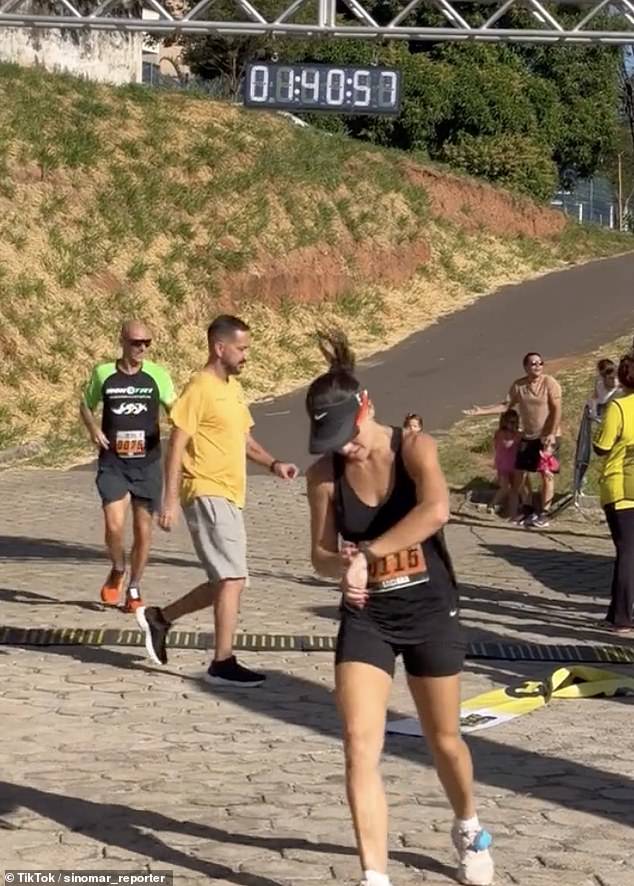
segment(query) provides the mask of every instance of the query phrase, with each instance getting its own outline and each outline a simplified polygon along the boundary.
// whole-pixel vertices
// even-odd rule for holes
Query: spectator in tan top
[[[518,449],[509,504],[509,515],[511,519],[522,524],[543,528],[548,526],[548,513],[554,494],[554,475],[549,472],[542,473],[541,512],[525,520],[517,515],[520,490],[528,473],[535,473],[539,471],[540,457],[545,446],[549,446],[549,453],[557,454],[559,445],[561,413],[561,388],[556,379],[544,373],[544,361],[538,352],[530,352],[524,357],[523,364],[526,375],[512,383],[505,402],[489,406],[478,406],[465,410],[465,414],[475,416],[500,414],[508,409],[516,409],[520,417],[521,439]]]

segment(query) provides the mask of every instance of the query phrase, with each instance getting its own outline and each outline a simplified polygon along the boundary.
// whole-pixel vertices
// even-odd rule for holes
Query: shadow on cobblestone
[[[622,771],[613,773],[556,753],[544,754],[526,747],[514,747],[491,737],[472,734],[467,737],[474,756],[478,782],[515,794],[557,805],[564,810],[584,813],[626,826],[634,826],[634,780]],[[48,647],[55,656],[68,656],[92,665],[107,664],[127,671],[142,670],[152,677],[154,689],[160,691],[163,678],[181,680],[190,690],[215,699],[229,700],[231,705],[269,720],[298,727],[318,736],[339,740],[340,730],[332,692],[328,686],[284,671],[270,670],[266,684],[257,690],[234,691],[210,686],[173,668],[157,669],[138,664],[138,656],[100,647]],[[0,783],[0,794],[75,829],[84,820],[95,821],[103,839],[165,861],[186,865],[187,856],[177,857],[157,839],[137,834],[137,826],[158,827],[162,816],[152,820],[152,813],[64,798],[25,788],[11,788],[12,793],[4,794]],[[386,740],[385,758],[406,761],[430,768],[432,761],[424,742],[395,736]],[[238,879],[210,864],[195,858],[189,866],[208,875],[246,886],[271,886],[273,881],[260,878]],[[433,868],[434,860],[421,857],[415,866]],[[388,713],[390,719],[407,716],[408,712],[391,709]],[[609,705],[631,705],[633,699],[612,699]],[[175,826],[173,820],[165,820],[160,827],[168,830]],[[588,717],[592,717],[591,702],[587,702]],[[342,777],[340,767],[332,773]],[[121,822],[112,819],[116,815],[121,816]],[[542,673],[552,667],[543,665]],[[518,785],[518,772],[523,783]]]
[[[316,606],[308,606],[305,611],[324,619],[338,623],[339,617],[339,605],[318,605]]]
[[[57,598],[52,597],[48,595],[25,590],[6,588],[0,588],[0,600],[7,602],[20,602],[40,604],[54,603],[58,602]]]
[[[475,585],[460,585],[460,594],[463,610],[461,618],[469,641],[494,642],[506,643],[518,641],[517,632],[531,635],[530,642],[538,642],[535,637],[576,645],[583,642],[613,645],[615,637],[600,627],[599,620],[605,613],[608,603],[601,604],[584,601],[582,607],[567,598],[557,601],[540,596]],[[500,619],[513,624],[514,634],[500,632]],[[618,646],[628,646],[633,642],[632,638],[618,636]],[[588,616],[588,610],[593,610],[594,614]]]
[[[571,528],[571,524],[567,524],[567,528],[563,525],[548,528],[547,533],[537,530],[529,530],[540,535],[544,534],[555,537],[566,537],[595,539],[602,541],[609,537],[607,529],[603,531],[589,531],[588,524],[580,523]],[[482,530],[490,530],[517,533],[517,527],[508,522],[498,519],[486,519],[466,518],[460,513],[451,515],[450,525],[469,527]],[[594,524],[590,524],[592,529],[598,529]]]
[[[481,547],[489,551],[493,558],[502,558],[514,567],[522,568],[544,586],[562,594],[595,594],[603,591],[608,597],[611,578],[613,562],[612,557],[577,550],[563,550],[549,547],[547,554],[542,548],[511,545],[504,545],[481,542]]]
[[[62,600],[32,591],[28,591],[20,589],[4,588],[0,588],[0,602],[22,603],[28,606],[33,605],[73,606],[81,609],[98,612],[103,611],[104,607],[98,603],[84,600]]]
[[[460,583],[460,595],[464,605],[477,610],[497,615],[504,613],[519,618],[532,617],[538,613],[548,616],[553,612],[559,615],[564,612],[571,614],[571,605],[568,594],[564,594],[564,599],[550,598],[540,595],[532,595],[528,592],[515,592],[506,587],[502,589],[480,584]],[[607,597],[605,603],[599,603],[583,600],[583,612],[591,609],[603,613],[607,605]],[[583,619],[580,623],[587,625],[587,619]]]
[[[322,579],[315,575],[301,575],[277,569],[263,569],[253,568],[249,564],[249,574],[251,578],[277,579],[310,587],[319,587],[331,589],[335,586],[333,581]]]
[[[260,848],[280,855],[292,851],[322,853],[326,856],[357,856],[354,847],[324,842],[312,842],[304,838],[265,836],[232,832],[213,825],[175,819],[162,813],[122,805],[98,802],[0,781],[0,816],[6,816],[20,808],[27,809],[40,816],[56,822],[72,832],[79,833],[109,846],[114,846],[142,854],[155,861],[188,869],[214,879],[222,879],[240,886],[281,886],[277,882],[266,877],[235,871],[226,866],[195,857],[165,843],[149,831],[167,832],[199,838],[202,843],[211,841],[223,844]],[[453,878],[453,869],[433,858],[417,851],[390,851],[390,857],[406,865]],[[15,829],[11,822],[0,819],[0,826]]]
[[[0,560],[65,560],[78,562],[95,561],[104,561],[108,559],[103,546],[97,547],[92,545],[67,542],[58,539],[18,536],[0,535]],[[173,556],[152,552],[152,561],[158,564],[188,567],[197,566],[197,561],[192,557],[183,557]]]
[[[86,664],[106,665],[133,671],[141,671],[153,675],[162,673],[157,668],[147,664],[147,660],[142,652],[126,653],[100,646],[79,645],[35,647],[16,643],[13,648],[18,648],[30,653],[39,655],[48,654],[74,659]],[[18,627],[18,631],[26,631],[26,628]],[[183,678],[181,673],[174,675]]]
[[[247,873],[238,873],[223,865],[200,859],[167,845],[147,830],[165,831],[200,836],[201,841],[207,840],[243,842],[243,845],[258,845],[250,842],[258,838],[242,835],[233,835],[225,831],[191,822],[182,822],[157,812],[137,809],[118,804],[101,803],[0,781],[0,815],[5,815],[19,807],[26,808],[43,817],[57,822],[69,830],[86,835],[107,845],[120,847],[147,856],[156,861],[188,869],[214,879],[226,880],[239,886],[281,886],[278,882],[265,877]]]
[[[473,734],[468,737],[478,772],[478,780],[504,789],[517,790],[516,775],[520,770],[533,782],[528,792],[533,797],[557,803],[564,807],[614,820],[634,827],[634,806],[629,799],[620,799],[623,795],[634,791],[634,780],[551,755],[547,756],[527,749],[518,749]],[[259,692],[234,693],[232,701],[248,710],[289,723],[306,727],[322,735],[340,736],[340,728],[335,716],[333,695],[327,688],[283,672],[270,671],[267,683]],[[431,758],[424,743],[395,737],[386,739],[386,755],[432,766]],[[589,789],[569,797],[564,779],[553,781],[551,774],[554,762],[566,769],[566,775],[586,780]],[[222,697],[227,691],[198,682],[201,691]],[[408,715],[389,709],[388,720]],[[614,703],[629,703],[629,699],[613,699]]]

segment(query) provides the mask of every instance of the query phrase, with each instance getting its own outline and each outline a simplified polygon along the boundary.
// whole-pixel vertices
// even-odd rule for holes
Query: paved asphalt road
[[[360,380],[368,387],[382,421],[399,424],[408,410],[422,414],[427,431],[446,429],[461,416],[461,410],[475,403],[490,403],[504,396],[512,380],[522,374],[521,357],[532,348],[542,353],[547,360],[582,353],[630,331],[634,332],[634,253],[621,257],[594,262],[562,272],[553,273],[520,285],[508,286],[414,335],[392,349],[378,354],[359,366]],[[307,419],[303,405],[304,390],[253,406],[256,438],[278,457],[296,461],[303,469],[313,460],[307,453]]]

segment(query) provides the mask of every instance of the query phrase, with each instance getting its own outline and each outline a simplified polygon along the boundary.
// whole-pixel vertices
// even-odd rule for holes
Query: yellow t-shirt
[[[605,457],[600,482],[601,505],[614,503],[617,510],[634,508],[634,393],[613,399],[606,407],[601,427],[594,445],[603,450],[609,450]]]
[[[209,371],[200,371],[194,375],[172,408],[170,415],[171,422],[190,436],[183,460],[182,473],[181,500],[184,505],[201,496],[219,496],[227,499],[240,508],[244,508],[246,487],[246,436],[253,423],[241,386],[233,376],[225,382]]]

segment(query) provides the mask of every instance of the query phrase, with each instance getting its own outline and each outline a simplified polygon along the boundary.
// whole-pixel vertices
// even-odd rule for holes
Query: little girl
[[[600,421],[607,404],[612,398],[617,397],[622,393],[617,376],[617,367],[611,359],[605,358],[598,361],[597,366],[597,377],[595,382],[594,391],[587,404],[589,408],[592,420],[596,422]]]
[[[418,433],[421,433],[423,430],[423,421],[421,416],[417,414],[409,412],[405,417],[403,424],[403,428],[407,430],[413,430]]]
[[[519,431],[519,416],[515,410],[509,409],[500,416],[499,427],[494,436],[494,449],[495,453],[494,464],[497,474],[498,488],[488,510],[493,513],[499,510],[503,501],[508,498],[514,471],[517,451],[521,435]]]

